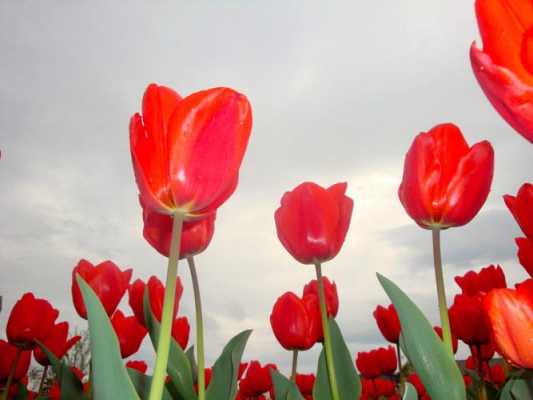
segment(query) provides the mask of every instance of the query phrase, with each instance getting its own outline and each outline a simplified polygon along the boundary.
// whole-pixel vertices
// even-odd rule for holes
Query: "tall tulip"
[[[451,355],[451,338],[445,293],[440,244],[440,230],[452,227],[464,225],[474,218],[486,200],[490,190],[494,166],[494,153],[490,142],[484,141],[470,147],[465,140],[459,128],[451,123],[434,126],[429,132],[421,132],[414,140],[405,158],[403,177],[398,193],[401,202],[408,215],[421,227],[432,230],[434,262],[441,323],[445,343]]]
[[[514,217],[524,234],[531,240],[533,240],[533,184],[529,183],[524,183],[520,188],[516,196],[508,195],[504,195],[504,201]]]
[[[498,351],[506,360],[515,365],[524,368],[533,369],[533,279],[529,279],[524,282],[516,286],[516,289],[496,289],[490,292],[485,298],[483,302],[484,309],[490,321],[492,335],[494,343]]]
[[[71,290],[74,305],[77,312],[81,318],[87,319],[87,312],[79,286],[76,277],[79,274],[92,289],[100,300],[108,316],[113,314],[124,294],[128,288],[132,273],[132,269],[121,271],[118,266],[111,261],[105,261],[95,266],[83,258],[72,271],[72,283]]]
[[[151,84],[145,91],[142,106],[142,117],[138,112],[130,120],[130,146],[134,171],[142,203],[154,212],[171,215],[173,220],[168,262],[166,290],[155,369],[149,396],[150,400],[158,399],[162,395],[169,351],[172,320],[172,301],[174,297],[174,286],[177,270],[183,221],[206,216],[216,211],[231,195],[237,186],[239,170],[251,132],[252,120],[250,104],[245,96],[229,88],[215,88],[198,92],[183,98],[170,88]],[[205,365],[203,351],[203,326],[197,280],[195,270],[193,280],[197,319],[198,396],[200,400],[205,399]],[[195,265],[190,265],[192,274]]]
[[[505,0],[477,0],[475,6],[479,28],[483,44],[482,50],[477,47],[475,41],[470,47],[470,57],[473,71],[482,89],[493,106],[499,113],[514,129],[528,140],[533,143],[533,52],[532,48],[533,38],[533,4],[528,0],[509,1]]]

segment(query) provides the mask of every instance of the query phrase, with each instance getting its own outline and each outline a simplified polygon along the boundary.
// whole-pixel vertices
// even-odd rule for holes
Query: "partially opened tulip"
[[[455,279],[456,282],[462,290],[463,293],[472,296],[479,294],[485,294],[496,288],[507,288],[506,279],[503,270],[498,264],[497,266],[491,265],[481,269],[479,273],[474,271],[469,271],[463,276],[456,276]]]
[[[172,327],[172,335],[174,339],[180,346],[184,351],[186,348],[189,340],[190,328],[189,322],[187,317],[183,316],[184,317],[179,317],[174,320]]]
[[[533,369],[533,279],[530,279],[516,286],[516,290],[510,289],[496,289],[490,292],[485,298],[483,302],[484,309],[490,321],[493,341],[497,350],[507,361],[516,366],[529,369]]]
[[[75,276],[80,275],[96,294],[103,306],[108,316],[113,314],[124,294],[128,288],[132,273],[132,269],[128,269],[123,271],[118,268],[118,266],[111,261],[105,261],[95,266],[87,260],[81,259],[72,272],[72,284],[71,289],[74,306],[78,314],[81,318],[87,319],[87,312],[77,280]]]
[[[487,316],[482,307],[483,301],[485,296],[481,295],[472,295],[460,294],[455,296],[454,301],[449,311],[451,325],[454,335],[459,339],[470,346],[478,346],[490,342],[490,325]]]
[[[259,396],[269,391],[272,387],[271,369],[277,370],[277,367],[273,364],[267,364],[263,366],[257,361],[251,361],[245,375],[240,382],[240,394],[245,398],[249,397],[254,398]]]
[[[386,308],[380,305],[377,306],[373,314],[379,329],[385,339],[394,344],[398,344],[401,331],[401,327],[399,319],[393,304],[391,304]]]
[[[111,319],[111,322],[119,342],[120,347],[120,351],[122,358],[126,358],[136,353],[139,349],[141,344],[147,333],[147,329],[142,325],[140,324],[135,316],[126,317],[121,310],[116,310]]]
[[[474,73],[482,89],[493,106],[499,113],[514,129],[528,140],[533,143],[533,31],[533,3],[528,0],[476,0],[476,13],[483,46],[482,50],[477,47],[475,42],[471,44],[470,59]]]
[[[518,251],[517,255],[520,263],[533,279],[533,240],[526,238],[516,238],[515,240],[518,247]]]
[[[524,183],[520,188],[516,196],[508,195],[504,195],[504,201],[514,217],[524,234],[531,240],[533,240],[533,184],[529,183]]]
[[[42,344],[60,360],[81,338],[80,336],[74,336],[69,339],[68,336],[69,326],[68,322],[60,322],[54,326],[51,332],[42,340]],[[45,367],[51,365],[51,362],[41,349],[40,347],[36,347],[33,351],[35,360],[41,365]]]

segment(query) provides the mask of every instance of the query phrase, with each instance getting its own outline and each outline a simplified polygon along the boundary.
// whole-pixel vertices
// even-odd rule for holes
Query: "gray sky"
[[[71,270],[81,257],[96,263],[106,259],[134,268],[134,279],[165,275],[166,261],[142,239],[142,221],[129,153],[128,120],[138,110],[146,84],[155,82],[173,87],[183,95],[214,86],[230,86],[248,95],[254,109],[254,126],[237,191],[219,211],[214,239],[206,252],[197,258],[206,314],[208,364],[212,363],[231,336],[246,328],[255,329],[244,358],[278,363],[286,371],[290,357],[275,341],[268,319],[274,300],[288,289],[300,293],[304,284],[313,278],[314,268],[300,265],[290,257],[276,238],[273,215],[283,192],[308,179],[325,186],[347,180],[349,194],[354,200],[354,214],[344,247],[338,257],[324,266],[324,273],[337,282],[341,303],[338,319],[353,354],[384,343],[371,314],[377,304],[389,304],[374,275],[378,271],[394,280],[421,306],[433,323],[438,323],[429,233],[417,227],[406,215],[396,195],[403,168],[403,157],[415,135],[441,122],[457,122],[470,144],[488,138],[496,151],[496,170],[491,194],[481,214],[467,227],[445,231],[442,238],[449,299],[458,291],[452,282],[455,275],[493,263],[502,263],[511,284],[526,277],[516,261],[514,240],[520,233],[500,196],[516,192],[521,183],[531,180],[531,146],[500,119],[484,97],[469,67],[468,47],[478,36],[472,3],[462,0],[341,2],[280,1],[180,2],[58,1],[36,2],[0,0],[0,149],[0,180],[4,189],[0,201],[0,289],[7,311],[26,290],[48,299],[61,310],[61,318],[83,327],[73,308],[70,295]],[[190,277],[183,263],[179,270],[185,286],[180,313],[194,320]],[[301,357],[301,371],[314,371],[318,350],[318,346]],[[147,339],[138,358],[153,358]],[[1,338],[8,314],[0,314]],[[122,309],[131,313],[125,301]]]

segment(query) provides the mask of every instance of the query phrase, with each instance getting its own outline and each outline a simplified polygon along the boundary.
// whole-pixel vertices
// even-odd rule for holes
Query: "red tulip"
[[[312,347],[318,339],[318,332],[313,329],[312,320],[313,316],[309,314],[304,302],[298,296],[291,292],[287,292],[277,299],[270,316],[270,321],[273,332],[282,347],[288,350],[306,350]]]
[[[145,325],[144,308],[144,295],[146,286],[148,287],[148,291],[151,309],[154,316],[158,321],[161,321],[162,310],[163,306],[165,288],[159,279],[155,276],[151,276],[148,281],[147,286],[142,280],[138,279],[131,284],[128,290],[129,300],[129,304],[139,323]],[[179,303],[183,290],[180,278],[178,277],[176,281],[176,292],[173,319],[175,319],[179,307]]]
[[[379,398],[381,398],[381,396],[386,396],[387,398],[390,396],[394,395],[394,394],[396,390],[396,383],[388,379],[379,379],[379,378],[374,380],[374,384],[376,388],[377,396]]]
[[[506,382],[507,376],[504,369],[501,364],[497,363],[490,366],[490,370],[489,375],[490,381],[494,383],[498,388],[504,386],[502,385]]]
[[[148,367],[145,361],[133,360],[131,360],[127,362],[125,366],[128,368],[134,369],[143,374],[145,374],[148,368]]]
[[[216,215],[214,212],[202,219],[191,221],[184,221],[182,229],[180,247],[180,259],[186,258],[203,252],[209,244],[214,234],[214,223]],[[167,258],[169,255],[172,236],[173,217],[171,216],[154,212],[148,208],[143,206],[143,223],[144,221],[143,235],[149,244],[161,254]]]
[[[389,346],[386,348],[379,348],[373,351],[375,352],[374,355],[377,360],[380,369],[382,374],[387,375],[392,375],[396,371],[397,365],[397,360],[396,351],[393,346]]]
[[[516,238],[515,240],[518,247],[518,251],[517,255],[520,263],[529,274],[533,278],[533,240],[525,238]]]
[[[504,201],[527,238],[533,241],[533,184],[529,183],[524,183],[520,188],[516,196],[506,195],[504,197]]]
[[[54,327],[54,323],[59,314],[58,310],[54,309],[49,302],[44,299],[39,299],[34,297],[33,293],[26,293],[17,302],[12,309],[8,320],[6,330],[8,341],[12,344],[20,348],[27,350],[35,348],[37,344],[35,340],[43,341],[50,333]]]
[[[429,397],[423,384],[420,379],[416,373],[411,373],[407,378],[410,383],[414,386],[416,390],[420,400],[425,399],[429,399]]]
[[[246,375],[240,382],[240,393],[244,398],[249,397],[255,397],[267,392],[272,388],[272,381],[270,371],[272,369],[277,370],[277,367],[273,364],[267,364],[262,367],[258,361],[251,361],[247,370]]]
[[[121,271],[116,264],[110,261],[105,261],[95,266],[86,260],[82,259],[73,270],[72,275],[72,287],[71,287],[73,302],[77,312],[81,318],[87,319],[87,313],[80,289],[75,276],[79,274],[92,289],[100,300],[108,316],[112,315],[119,303],[128,287],[132,273],[132,269]]]
[[[490,341],[490,324],[482,306],[484,296],[479,295],[473,296],[462,294],[455,296],[454,302],[449,311],[450,323],[453,334],[459,339],[469,345],[480,345]]]
[[[322,280],[324,288],[326,303],[327,313],[329,317],[336,317],[338,313],[339,309],[339,300],[338,296],[337,289],[335,282],[330,282],[328,278],[324,276]],[[317,280],[312,280],[304,286],[303,293],[303,297],[314,296],[319,297]]]
[[[489,193],[493,175],[494,154],[490,142],[484,141],[469,147],[458,127],[449,123],[436,126],[429,131],[421,133],[414,140],[405,158],[403,179],[399,189],[399,198],[406,211],[413,220],[423,228],[447,228],[466,224],[476,215],[486,200]]]
[[[126,358],[135,353],[139,350],[141,344],[147,333],[146,328],[138,322],[135,316],[125,317],[121,310],[116,310],[111,319],[112,324],[118,339],[122,358]]]
[[[281,200],[281,206],[275,211],[275,220],[278,238],[289,253],[298,261],[304,264],[321,263],[332,259],[338,254],[345,239],[349,226],[353,208],[353,200],[345,195],[347,183],[339,183],[325,189],[314,183],[307,182],[299,185],[293,191],[285,193]]]
[[[356,365],[361,375],[365,378],[369,379],[373,379],[381,375],[381,369],[376,355],[375,351],[363,352],[358,352],[356,359]]]
[[[59,359],[60,359],[82,338],[79,336],[75,336],[68,340],[68,334],[69,326],[68,322],[62,322],[55,325],[50,333],[42,341],[43,345]],[[47,357],[39,347],[35,347],[33,351],[35,360],[42,366],[47,366],[51,364]]]
[[[380,305],[377,306],[373,314],[376,321],[379,329],[381,333],[385,339],[392,343],[398,343],[401,331],[401,327],[400,322],[393,304],[386,308]]]
[[[227,88],[215,88],[195,93],[183,99],[172,89],[150,83],[145,92],[142,105],[142,116],[136,113],[130,120],[130,145],[134,171],[141,196],[149,208],[161,213],[171,214],[177,210],[190,216],[208,214],[214,211],[233,193],[237,184],[239,168],[243,158],[251,131],[252,121],[250,105],[245,96]]]
[[[17,352],[20,352],[13,377],[13,381],[18,381],[25,377],[28,371],[31,359],[31,351],[22,351],[13,345],[4,340],[0,339],[0,386],[7,381],[17,357]]]
[[[314,384],[316,379],[314,374],[299,374],[297,373],[295,378],[295,382],[299,389],[301,394],[304,396],[309,395],[311,395],[313,390]]]
[[[470,57],[474,73],[482,89],[493,106],[508,123],[519,133],[533,143],[533,60],[531,48],[533,37],[533,7],[530,1],[515,1],[511,3],[505,0],[476,0],[476,11],[479,28],[483,44],[483,50],[478,49],[474,41],[470,50]]]
[[[452,349],[454,354],[456,354],[458,349],[458,340],[456,336],[452,333],[451,337],[452,339]],[[443,336],[442,329],[440,326],[434,326],[434,330],[440,338],[442,340],[443,340]]]
[[[180,317],[175,319],[172,326],[172,335],[175,341],[179,344],[182,349],[186,348],[188,343],[190,331],[190,326],[187,317],[183,316],[185,317]]]
[[[517,285],[516,290],[510,289],[496,289],[490,292],[484,299],[483,304],[485,310],[490,320],[493,340],[498,352],[507,360],[511,363],[520,367],[533,369],[533,353],[532,349],[533,337],[533,279],[528,279],[524,283]]]
[[[463,294],[474,296],[481,293],[482,294],[487,293],[496,288],[503,288],[507,287],[505,276],[502,267],[491,265],[481,269],[479,273],[472,271],[468,271],[463,277],[459,276],[455,276],[455,280],[462,290]]]

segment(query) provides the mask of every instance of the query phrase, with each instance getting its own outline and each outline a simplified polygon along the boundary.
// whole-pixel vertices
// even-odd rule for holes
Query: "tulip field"
[[[501,149],[485,139],[474,144],[469,132],[450,122],[437,124],[410,138],[397,188],[397,200],[412,223],[432,244],[434,280],[427,285],[434,289],[433,304],[439,309],[439,325],[432,325],[408,292],[377,268],[376,278],[387,301],[365,312],[372,315],[383,345],[354,353],[350,352],[345,327],[337,317],[341,300],[336,283],[328,274],[355,226],[351,222],[358,201],[348,195],[349,182],[330,182],[326,187],[307,180],[279,194],[279,204],[272,204],[272,232],[288,260],[314,273],[315,278],[272,298],[271,314],[263,316],[292,368],[279,368],[272,359],[246,359],[242,358],[253,330],[238,331],[220,350],[211,366],[206,361],[206,346],[211,334],[204,326],[205,314],[197,256],[209,248],[222,207],[235,196],[249,141],[253,139],[257,108],[244,93],[228,87],[213,87],[186,95],[159,83],[151,83],[137,96],[138,110],[132,110],[129,122],[129,146],[132,174],[138,190],[138,217],[144,228],[137,241],[147,243],[166,260],[164,281],[154,275],[144,281],[134,268],[123,268],[113,261],[82,258],[69,269],[71,307],[84,322],[89,337],[74,333],[51,301],[21,287],[16,304],[0,312],[6,328],[0,335],[0,399],[177,400],[533,400],[533,183],[525,182],[500,200],[508,218],[522,233],[516,240],[516,260],[530,277],[514,282],[500,265],[492,264],[454,276],[455,288],[445,287],[445,277],[453,273],[443,267],[446,255],[442,231],[460,229],[474,220],[485,204],[497,175],[495,160]],[[527,150],[533,151],[533,2],[529,0],[476,0],[475,9],[482,43],[473,43],[469,51],[473,74],[494,110],[512,128]],[[320,349],[313,373],[301,373],[299,356],[313,348]],[[89,366],[84,372],[71,363],[69,355],[83,347],[87,342]],[[180,301],[186,296],[194,301],[194,324],[178,312]],[[151,343],[153,359],[138,358],[144,340]],[[184,292],[183,269],[190,271],[192,292]],[[458,354],[459,342],[469,350],[466,358]],[[29,375],[32,367],[40,371],[37,379]],[[446,291],[457,293],[450,304]]]

